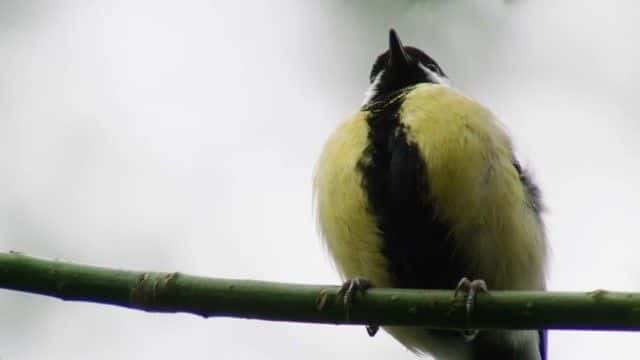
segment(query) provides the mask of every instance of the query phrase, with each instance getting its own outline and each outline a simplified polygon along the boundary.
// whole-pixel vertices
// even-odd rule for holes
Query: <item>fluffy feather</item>
[[[493,115],[480,104],[450,88],[434,84],[422,83],[399,92],[398,97],[363,108],[339,127],[326,144],[316,170],[314,189],[320,231],[343,279],[366,277],[376,286],[434,287],[418,284],[430,284],[429,279],[443,276],[426,262],[430,259],[452,262],[444,280],[460,275],[487,280],[490,289],[544,289],[546,252],[545,236],[535,197],[515,159],[509,138]],[[540,340],[536,331],[485,331],[471,344],[453,332],[431,331],[418,327],[387,327],[387,331],[413,351],[430,353],[442,359],[482,359],[485,353],[495,354],[496,348],[508,354],[494,359],[541,359],[537,347]],[[376,113],[398,103],[396,117],[378,142],[380,148],[372,150],[372,127],[379,126]],[[403,193],[421,199],[413,199],[409,209],[429,209],[421,219],[423,212],[401,213],[393,205]],[[376,185],[383,190],[371,191],[369,167],[382,159],[388,163],[378,167],[374,175],[387,179]],[[418,151],[418,159],[406,157],[406,151],[395,151],[400,148]],[[442,237],[429,230],[437,225],[448,229]],[[416,193],[405,192],[404,184],[416,187]],[[402,244],[399,239],[408,236],[420,236]],[[417,185],[405,178],[408,174],[419,180]],[[406,168],[423,173],[416,174],[398,170]],[[402,231],[403,226],[416,231],[409,234]],[[383,209],[379,204],[392,204]]]

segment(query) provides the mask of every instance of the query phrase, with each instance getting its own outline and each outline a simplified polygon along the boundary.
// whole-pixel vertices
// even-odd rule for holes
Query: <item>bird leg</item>
[[[472,312],[475,306],[476,296],[478,292],[487,292],[488,289],[485,281],[480,279],[473,280],[463,277],[456,287],[454,294],[454,298],[457,297],[458,293],[462,291],[468,294],[465,303],[467,322],[470,322]],[[462,333],[465,340],[468,341],[472,341],[478,333],[478,329],[465,329]]]
[[[356,294],[364,295],[368,289],[370,289],[373,285],[369,280],[359,277],[355,277],[357,278],[350,279],[343,283],[343,284],[338,292],[338,297],[342,298],[346,311],[346,319],[349,320],[349,310],[354,300]],[[379,329],[379,325],[374,325],[370,324],[366,326],[367,333],[372,337],[375,336]]]

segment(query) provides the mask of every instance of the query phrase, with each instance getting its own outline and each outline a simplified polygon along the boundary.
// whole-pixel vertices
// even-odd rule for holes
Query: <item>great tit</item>
[[[511,140],[503,127],[488,109],[450,86],[447,76],[434,59],[415,47],[403,46],[394,29],[389,32],[389,48],[376,59],[370,74],[370,84],[363,103],[357,112],[340,125],[326,143],[317,166],[314,181],[314,194],[320,232],[341,276],[346,280],[363,279],[372,286],[423,289],[454,289],[462,278],[481,279],[493,290],[545,290],[547,243],[541,213],[543,208],[539,189],[515,157]],[[457,331],[432,330],[421,327],[389,326],[383,328],[411,351],[430,354],[438,359],[546,360],[546,331],[481,330],[472,340]]]

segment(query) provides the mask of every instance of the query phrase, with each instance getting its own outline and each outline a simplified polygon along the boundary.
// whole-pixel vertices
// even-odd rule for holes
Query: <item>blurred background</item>
[[[501,1],[497,0],[405,1],[278,1],[226,2],[204,1],[1,1],[0,11],[0,251],[17,250],[34,256],[137,270],[179,271],[198,275],[306,283],[339,283],[316,233],[312,211],[311,182],[315,161],[328,134],[361,103],[373,59],[386,48],[388,27],[395,27],[405,43],[422,48],[439,61],[456,87],[491,108],[511,131],[523,163],[532,169],[543,190],[549,210],[546,215],[552,249],[550,290],[640,290],[640,240],[637,235],[640,173],[640,109],[638,105],[640,6],[637,1],[621,0],[609,5],[596,0]],[[412,359],[416,358],[383,332],[371,340],[362,327],[274,323],[229,319],[202,319],[194,316],[152,314],[92,304],[74,303],[0,290],[0,358],[5,359],[184,359]],[[638,333],[556,331],[550,334],[551,359],[639,359]]]

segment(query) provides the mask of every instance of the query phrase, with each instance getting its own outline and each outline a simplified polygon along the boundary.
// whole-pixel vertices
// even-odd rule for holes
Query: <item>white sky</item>
[[[639,70],[640,3],[629,0],[607,4],[594,0],[448,1],[426,7],[414,0],[390,6],[383,2],[220,2],[64,1],[52,2],[5,0],[0,5],[0,251],[17,250],[41,257],[140,270],[175,271],[209,276],[307,283],[339,283],[316,235],[311,209],[311,175],[323,142],[335,126],[360,104],[373,60],[386,46],[388,27],[395,26],[405,43],[423,48],[438,60],[457,87],[490,107],[510,129],[524,163],[530,165],[542,187],[549,210],[547,220],[553,253],[549,287],[554,290],[591,290],[597,288],[636,291],[640,288],[639,242],[636,238],[640,175]],[[369,339],[364,328],[275,323],[228,319],[203,319],[187,315],[159,315],[89,304],[67,303],[43,297],[0,291],[0,356],[4,359],[214,358],[219,359],[411,359],[416,358],[385,334]],[[631,359],[640,357],[638,333],[552,332],[549,351],[552,359]]]

